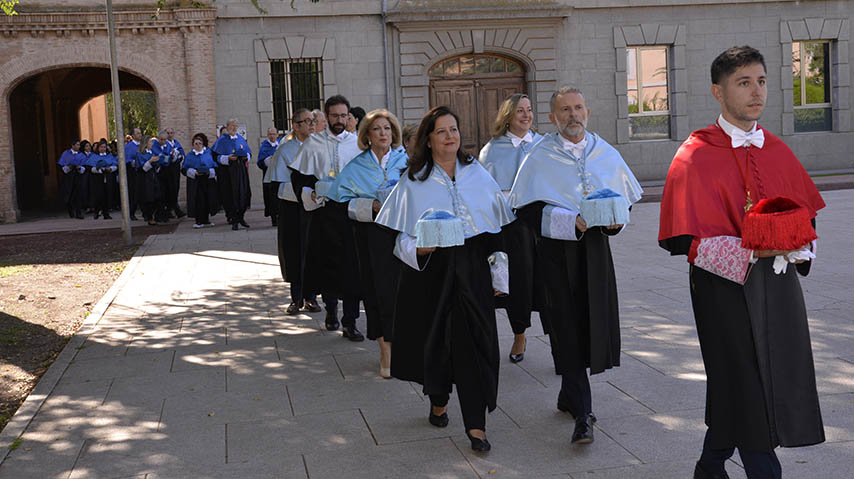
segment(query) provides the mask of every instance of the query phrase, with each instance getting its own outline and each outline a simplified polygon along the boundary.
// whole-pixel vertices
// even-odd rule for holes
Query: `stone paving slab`
[[[587,447],[571,447],[572,419],[554,408],[560,380],[554,373],[548,338],[535,314],[529,334],[525,361],[515,365],[506,360],[513,337],[504,311],[497,314],[501,359],[498,407],[487,419],[487,432],[494,449],[487,455],[473,453],[464,434],[458,402],[452,393],[449,428],[437,429],[426,422],[429,405],[419,385],[378,377],[379,348],[375,342],[352,343],[323,328],[324,313],[285,315],[289,294],[275,258],[275,230],[254,216],[252,229],[233,232],[222,226],[198,231],[181,225],[175,234],[150,237],[113,288],[66,348],[10,425],[0,438],[7,445],[20,434],[18,448],[0,450],[0,478],[132,478],[136,479],[406,477],[458,478],[689,478],[702,444],[705,378],[689,299],[685,258],[672,258],[656,244],[658,205],[646,202],[633,209],[633,224],[611,242],[619,286],[622,344],[621,367],[590,377],[596,415],[595,442]],[[827,444],[778,451],[786,477],[846,478],[854,458],[854,262],[854,190],[823,192],[829,207],[819,215],[819,257],[809,277],[801,280],[808,310]],[[737,454],[727,466],[731,477],[744,478]],[[364,313],[356,324],[364,331]]]

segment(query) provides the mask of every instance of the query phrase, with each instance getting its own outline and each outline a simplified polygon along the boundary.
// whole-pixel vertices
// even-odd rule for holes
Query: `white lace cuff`
[[[361,222],[373,222],[373,203],[374,199],[370,198],[354,198],[348,202],[348,216],[353,220]]]
[[[548,205],[543,208],[542,216],[541,229],[542,236],[553,239],[564,240],[577,241],[576,232],[576,218],[579,212],[552,205]]]
[[[398,234],[393,252],[393,254],[410,267],[419,271],[423,271],[423,268],[419,266],[417,256],[416,237],[415,237],[402,232]]]
[[[490,255],[488,260],[492,277],[493,289],[501,293],[510,294],[509,281],[509,264],[508,255],[504,252],[497,251]]]
[[[303,205],[304,209],[308,212],[313,211],[323,206],[323,200],[319,201],[319,202],[312,199],[312,194],[313,190],[308,187],[303,187],[301,194],[301,197],[303,201]]]

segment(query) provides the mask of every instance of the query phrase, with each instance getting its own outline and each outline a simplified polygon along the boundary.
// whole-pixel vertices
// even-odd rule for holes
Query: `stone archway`
[[[137,87],[153,91],[157,94],[159,127],[173,127],[178,139],[185,143],[195,132],[212,132],[216,123],[216,107],[213,60],[213,43],[216,8],[163,8],[155,18],[153,10],[131,9],[115,12],[117,35],[118,65],[124,82],[137,82]],[[110,61],[105,11],[93,9],[75,9],[57,6],[52,10],[29,13],[25,11],[13,17],[0,16],[0,32],[4,39],[4,47],[0,52],[0,116],[7,126],[0,126],[0,222],[15,222],[20,217],[19,198],[31,201],[33,194],[16,191],[29,185],[18,180],[14,158],[20,157],[14,150],[20,146],[14,137],[18,134],[12,123],[12,104],[19,87],[40,74],[42,79],[51,77],[50,71],[72,68],[85,77],[81,68],[107,69]],[[69,139],[68,135],[58,134],[44,140],[50,145],[38,160],[52,167]],[[62,129],[77,130],[78,117],[75,110]],[[88,86],[86,81],[76,83],[82,91]],[[49,169],[40,167],[39,173],[50,175]],[[44,121],[36,116],[27,121]],[[77,96],[73,96],[69,103],[78,102]]]
[[[80,129],[78,113],[82,105],[94,97],[111,92],[111,80],[108,66],[67,66],[37,73],[16,84],[9,94],[8,102],[11,131],[17,209],[25,216],[42,215],[55,209],[55,197],[60,182],[55,159],[79,136]],[[156,92],[154,86],[147,80],[129,72],[121,71],[119,76],[122,91],[141,90]],[[87,138],[93,142],[99,138]]]
[[[477,153],[489,140],[492,121],[496,116],[501,103],[509,96],[516,93],[526,93],[525,69],[522,63],[507,56],[494,54],[465,54],[452,57],[438,62],[429,69],[430,83],[430,106],[447,105],[460,116],[460,126],[462,135],[462,145],[467,151]]]

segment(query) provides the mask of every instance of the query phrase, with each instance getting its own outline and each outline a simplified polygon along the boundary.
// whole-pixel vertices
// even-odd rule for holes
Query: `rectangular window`
[[[322,77],[322,58],[307,58],[304,59],[271,61],[271,70],[272,99],[274,126],[280,131],[285,131],[293,127],[290,122],[294,111],[304,108],[312,109],[321,108],[323,104]]]
[[[630,47],[626,48],[627,56],[627,88],[629,123],[629,136],[631,140],[670,139],[670,121],[668,75],[669,70],[668,59],[668,48],[664,46],[652,46],[650,47]]]
[[[832,131],[832,115],[830,75],[830,43],[820,41],[792,42],[792,60],[794,107],[794,132]]]

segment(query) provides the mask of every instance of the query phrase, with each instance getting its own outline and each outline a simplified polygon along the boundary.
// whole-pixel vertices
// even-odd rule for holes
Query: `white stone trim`
[[[852,132],[850,103],[850,75],[849,54],[850,23],[848,18],[805,18],[797,20],[785,20],[780,22],[780,38],[782,55],[781,78],[781,86],[783,97],[782,135],[794,135],[794,120],[792,62],[792,42],[822,40],[829,40],[832,60],[830,76],[832,101],[832,132]]]
[[[669,73],[668,82],[670,98],[670,140],[685,140],[690,132],[688,109],[688,85],[686,45],[686,27],[682,24],[641,24],[639,25],[618,25],[614,27],[614,46],[616,53],[615,89],[617,105],[617,117],[616,121],[617,143],[630,143],[629,134],[629,123],[627,103],[627,81],[626,48],[657,45],[669,47]]]

